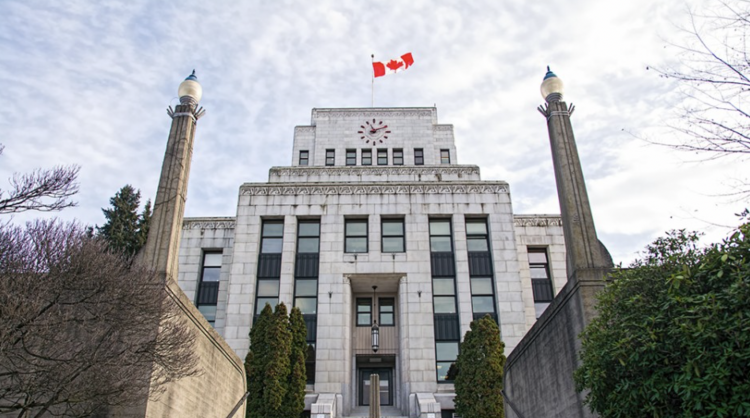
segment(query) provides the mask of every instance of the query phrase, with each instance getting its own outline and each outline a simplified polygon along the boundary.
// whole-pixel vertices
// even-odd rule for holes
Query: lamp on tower
[[[374,303],[373,308],[373,324],[371,329],[372,347],[373,352],[377,353],[379,346],[379,328],[377,324],[377,319],[375,319],[376,309],[377,304],[376,293],[377,286],[372,286],[373,290],[373,299]]]
[[[562,80],[559,78],[551,71],[549,66],[547,66],[547,72],[541,85],[541,93],[543,97],[547,103],[551,103],[563,100],[562,99],[564,89]]]

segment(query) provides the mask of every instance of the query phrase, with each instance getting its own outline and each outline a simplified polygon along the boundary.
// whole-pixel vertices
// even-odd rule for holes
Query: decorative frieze
[[[403,184],[332,185],[309,185],[301,184],[291,185],[263,184],[246,184],[241,187],[241,195],[259,196],[288,195],[366,195],[389,194],[508,194],[508,183],[488,182],[472,184],[454,184],[437,183]]]
[[[234,229],[235,225],[235,218],[184,218],[182,229],[186,230],[195,229]]]
[[[478,166],[470,166],[453,166],[449,167],[437,166],[411,166],[397,167],[391,166],[385,167],[369,167],[363,166],[341,167],[274,167],[270,169],[271,176],[296,176],[300,177],[315,176],[356,176],[385,175],[401,175],[410,176],[439,175],[443,176],[455,175],[459,176],[466,175],[480,175],[480,171]]]
[[[453,130],[453,125],[451,124],[444,124],[440,125],[433,125],[433,131],[445,131],[452,132]]]
[[[514,215],[514,226],[521,227],[562,227],[562,218],[558,215]]]

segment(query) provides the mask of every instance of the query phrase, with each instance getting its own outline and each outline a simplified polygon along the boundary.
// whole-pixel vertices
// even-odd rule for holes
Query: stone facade
[[[559,291],[565,283],[565,252],[559,215],[514,215],[507,182],[482,180],[478,166],[458,164],[452,125],[438,124],[436,108],[368,108],[364,109],[313,109],[311,125],[295,127],[291,166],[270,168],[269,182],[241,184],[235,218],[187,218],[183,224],[179,263],[179,283],[186,295],[197,303],[232,349],[242,358],[248,351],[250,331],[255,315],[266,301],[302,307],[309,328],[308,341],[314,349],[314,371],[309,377],[307,404],[315,418],[346,416],[366,404],[369,373],[381,373],[381,402],[397,409],[405,416],[433,417],[448,416],[453,408],[453,386],[446,373],[471,320],[488,312],[497,319],[508,354],[521,340],[537,318],[527,247],[546,253],[550,290]],[[377,352],[372,349],[372,322],[378,321],[380,342]]]

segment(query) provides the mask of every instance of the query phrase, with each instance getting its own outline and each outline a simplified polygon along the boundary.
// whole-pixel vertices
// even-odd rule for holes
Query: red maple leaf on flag
[[[390,60],[386,65],[388,68],[394,71],[403,66],[404,65],[403,62],[398,61],[394,60]]]

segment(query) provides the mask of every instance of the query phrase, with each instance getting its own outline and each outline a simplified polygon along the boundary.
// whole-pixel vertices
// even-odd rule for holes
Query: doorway
[[[360,368],[359,389],[359,406],[369,406],[370,396],[370,390],[379,390],[380,394],[380,406],[393,406],[392,391],[392,368]],[[380,381],[380,388],[370,388],[370,375],[375,374],[379,375]]]

